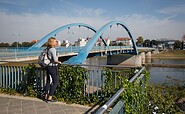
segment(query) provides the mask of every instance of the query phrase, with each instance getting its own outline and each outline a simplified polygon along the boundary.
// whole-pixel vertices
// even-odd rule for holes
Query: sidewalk
[[[89,110],[92,108],[90,107],[81,105],[73,104],[66,104],[61,102],[47,103],[37,98],[24,97],[20,96],[15,96],[0,94],[0,114],[78,114],[91,113]]]

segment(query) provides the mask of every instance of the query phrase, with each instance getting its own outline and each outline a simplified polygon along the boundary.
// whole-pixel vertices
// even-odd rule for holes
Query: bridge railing
[[[9,59],[15,60],[21,58],[27,58],[34,57],[38,57],[39,53],[40,55],[41,49],[42,51],[44,47],[37,49],[28,50],[28,47],[20,48],[22,47],[16,48],[17,47],[13,48],[5,47],[4,48],[0,48],[1,55],[0,56],[0,60],[11,60]],[[133,47],[131,46],[94,46],[92,50],[90,51],[102,51],[106,52],[112,50],[110,51],[114,51],[114,50],[120,53],[128,52],[133,51]],[[71,53],[77,53],[84,47],[76,46],[70,46],[68,47],[60,47],[56,48],[58,53],[60,54],[58,55],[61,55]]]

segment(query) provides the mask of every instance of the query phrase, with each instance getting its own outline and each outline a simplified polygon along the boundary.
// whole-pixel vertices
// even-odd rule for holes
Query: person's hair
[[[56,38],[52,37],[51,36],[48,40],[47,45],[47,47],[54,47],[55,45]]]

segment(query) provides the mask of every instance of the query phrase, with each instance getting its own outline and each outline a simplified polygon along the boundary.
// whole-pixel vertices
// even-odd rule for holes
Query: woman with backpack
[[[55,48],[58,44],[58,43],[56,39],[57,38],[51,37],[48,40],[47,45],[48,53],[48,57],[50,61],[50,62],[46,67],[47,76],[47,80],[45,90],[45,98],[46,102],[49,101],[53,102],[54,101],[53,99],[53,95],[56,90],[57,86],[59,82],[58,69],[58,64],[62,64],[61,63],[58,59],[57,52],[56,53],[56,48]]]

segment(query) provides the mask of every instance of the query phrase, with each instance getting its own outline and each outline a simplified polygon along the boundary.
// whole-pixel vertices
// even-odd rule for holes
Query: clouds
[[[12,42],[16,41],[16,38],[12,39],[13,35],[13,34],[18,33],[20,34],[19,41],[30,41],[34,39],[40,39],[46,35],[50,32],[61,26],[71,23],[86,23],[93,26],[98,29],[108,22],[112,20],[106,19],[106,21],[104,17],[94,16],[94,18],[84,17],[76,17],[76,18],[65,16],[55,16],[47,14],[36,15],[27,13],[27,14],[18,15],[12,14],[1,13],[0,16],[1,20],[0,22],[0,26],[3,27],[0,32],[1,36],[1,42]],[[183,23],[177,22],[167,19],[162,19],[160,20],[153,16],[153,17],[146,15],[132,14],[134,15],[129,15],[121,17],[116,17],[114,20],[117,20],[122,21],[127,24],[127,25],[130,29],[130,30],[136,40],[138,36],[142,36],[145,38],[153,39],[158,38],[162,38],[162,37],[174,39],[180,39],[183,34],[185,24]]]
[[[174,15],[175,14],[176,15],[185,14],[185,4],[182,4],[173,6],[169,7],[166,7],[157,11],[158,12],[163,14]]]
[[[0,31],[1,42],[15,42],[17,39],[15,35],[18,34],[20,34],[19,39],[20,42],[26,41],[30,41],[29,42],[34,39],[40,39],[46,35],[50,32],[61,26],[71,23],[86,23],[93,26],[99,27],[105,23],[102,19],[104,18],[94,18],[80,17],[72,18],[74,17],[62,16],[55,16],[47,14],[42,14],[36,15],[28,13],[25,13],[20,15],[12,14],[8,14],[4,12],[3,11],[0,15],[1,20],[0,22],[0,26],[2,27]]]
[[[178,5],[178,9],[175,4],[175,6],[165,7],[161,9],[155,10],[159,13],[168,16],[159,17],[153,14],[142,14],[138,12],[127,14],[119,13],[119,15],[115,15],[114,8],[112,8],[111,12],[102,6],[103,7],[90,7],[85,4],[80,5],[76,3],[63,0],[57,0],[57,4],[50,1],[48,4],[44,4],[44,7],[37,8],[39,3],[43,3],[43,0],[36,1],[32,1],[34,2],[29,4],[29,7],[23,4],[29,3],[29,0],[24,3],[21,3],[22,9],[26,9],[18,13],[14,12],[15,13],[9,13],[15,8],[11,7],[11,8],[2,7],[2,3],[4,4],[19,5],[21,4],[16,4],[11,1],[6,0],[6,3],[4,0],[0,0],[0,27],[1,25],[0,32],[0,42],[15,42],[18,36],[19,42],[26,41],[30,41],[34,39],[40,39],[46,35],[50,32],[61,26],[71,23],[85,23],[93,26],[98,29],[110,21],[115,20],[122,21],[127,24],[131,31],[131,32],[136,40],[139,36],[143,36],[145,40],[146,38],[153,39],[165,38],[174,39],[180,39],[185,33],[185,22],[174,19],[181,14],[181,16],[184,16],[184,10],[185,12],[184,5]],[[15,36],[19,33],[20,35]],[[19,0],[17,1],[23,1]]]
[[[106,11],[102,9],[98,8],[99,9],[86,8],[82,8],[80,9],[75,9],[74,12],[77,13],[78,16],[89,16],[91,17],[96,16],[100,16],[104,14],[105,12],[106,14]],[[85,14],[86,15],[84,15],[84,14]]]
[[[179,5],[175,5],[167,7],[161,9],[156,11],[157,12],[166,16],[167,16],[168,19],[172,19],[177,21],[181,21],[182,22],[183,21],[184,23],[185,15],[185,4],[181,4]]]
[[[146,39],[146,38],[151,39],[158,39],[163,38],[174,39],[178,39],[180,40],[184,33],[185,24],[184,22],[180,22],[172,20],[168,18],[166,18],[160,19],[154,16],[144,15],[132,14],[134,15],[127,15],[126,17],[118,18],[118,20],[122,20],[122,21],[126,20],[126,21],[129,25],[132,31],[133,34],[134,32],[135,37],[142,36]]]

